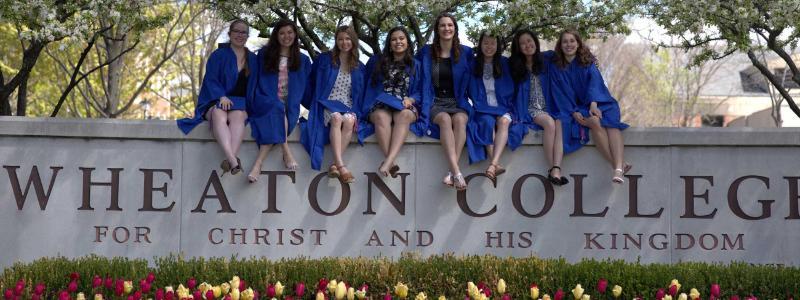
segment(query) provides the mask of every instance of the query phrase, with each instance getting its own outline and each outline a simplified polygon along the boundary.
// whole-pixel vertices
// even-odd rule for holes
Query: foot
[[[250,174],[248,174],[247,177],[248,182],[252,184],[252,183],[256,183],[258,180],[258,179],[257,175],[252,175],[252,173]]]
[[[393,165],[389,170],[389,174],[394,178],[398,177],[397,176],[398,171],[399,173],[400,167],[398,165],[394,164]]]
[[[339,179],[343,182],[348,184],[351,183],[355,182],[355,179],[351,172],[347,169],[345,165],[340,165],[342,166],[337,166],[338,169],[340,174]]]
[[[285,152],[283,155],[283,161],[286,169],[289,170],[296,170],[298,166],[298,164],[295,160],[291,154],[292,153]]]
[[[624,164],[623,171],[623,175],[629,174],[628,173],[632,168],[632,164],[625,162]]]
[[[336,165],[334,164],[332,164],[329,168],[328,173],[328,177],[332,178],[336,178],[340,177],[340,173]]]
[[[562,183],[562,179],[567,180],[564,176],[563,178],[560,173],[561,169],[559,166],[552,166],[548,171],[548,181],[554,185],[559,186],[560,186],[566,183]]]
[[[453,187],[453,177],[450,171],[445,176],[442,182],[445,185],[449,187]]]
[[[458,173],[452,177],[453,179],[453,184],[456,190],[461,191],[463,191],[467,189],[467,185],[465,180],[462,174]]]
[[[231,167],[230,173],[231,171],[231,175],[236,175],[244,170],[242,169],[241,165],[241,162],[239,158],[238,157],[236,158],[237,164],[237,165],[232,168]]]
[[[612,182],[617,184],[621,184],[624,183],[624,177],[623,179],[624,171],[623,169],[615,169],[613,173]]]
[[[497,172],[496,165],[494,164],[490,164],[485,171],[485,174],[489,179],[494,180],[496,179],[496,170]]]
[[[385,167],[385,161],[383,161],[380,165],[378,169],[378,174],[379,174],[383,177],[388,177],[390,174],[390,170]]]

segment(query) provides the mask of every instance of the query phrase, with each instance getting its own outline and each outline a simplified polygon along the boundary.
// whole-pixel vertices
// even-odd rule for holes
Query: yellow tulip
[[[202,295],[205,295],[208,290],[211,289],[211,285],[205,282],[201,282],[203,283],[199,284],[197,288],[201,291]]]
[[[325,296],[324,296],[323,292],[319,291],[321,292],[317,292],[316,297],[315,299],[318,300],[325,300]]]
[[[423,293],[425,292],[420,292],[415,298],[415,300],[427,300],[427,296]]]
[[[355,293],[356,298],[360,300],[362,300],[366,298],[366,292],[362,290],[356,290]]]
[[[503,278],[499,279],[497,285],[497,289],[498,293],[502,296],[506,291],[506,283]]]
[[[551,300],[551,298],[549,294],[545,294],[542,298],[542,300]]]
[[[393,288],[395,289],[395,293],[399,298],[404,299],[407,297],[408,293],[408,287],[404,284],[401,282],[400,282]]]
[[[175,293],[178,297],[176,298],[180,299],[187,298],[190,294],[188,289],[181,284],[180,284]]]
[[[253,300],[254,296],[254,291],[251,289],[253,288],[249,288],[244,291],[241,292],[241,296],[240,299],[243,300]]]
[[[335,292],[335,299],[340,300],[344,298],[346,294],[347,290],[346,286],[344,282],[338,282]]]
[[[687,300],[688,298],[686,294],[684,293],[680,293],[678,297],[678,300]]]
[[[225,282],[221,284],[220,287],[223,295],[227,295],[230,292],[231,288],[230,284],[227,282]]]
[[[240,285],[240,279],[238,276],[234,276],[230,282],[230,287],[235,290],[239,290],[238,289]]]
[[[690,290],[689,297],[693,300],[700,298],[700,294],[698,290],[696,288],[693,288]]]
[[[479,293],[479,295],[478,300],[486,300],[488,299],[484,293]]]
[[[85,295],[85,294],[81,292],[76,295],[76,300],[86,300]]]
[[[222,294],[222,290],[220,286],[213,286],[211,289],[213,292],[215,298],[219,298]]]
[[[590,300],[590,295],[586,294],[584,294],[583,296],[582,294],[581,300]]]
[[[284,287],[280,281],[277,281],[274,287],[275,289],[275,293],[276,297],[280,297],[282,294],[284,290]]]
[[[622,292],[622,287],[618,285],[615,285],[612,289],[612,294],[614,297],[615,298],[619,298]]]
[[[103,300],[103,295],[101,294],[95,294],[94,296],[94,300]]]
[[[673,300],[671,296],[672,295],[666,295],[661,299],[664,300]]]
[[[671,279],[670,287],[674,286],[672,285],[676,286],[676,291],[679,291],[681,286],[681,285],[677,279],[673,279],[672,281]]]
[[[230,295],[232,300],[239,300],[241,299],[241,295],[239,289],[237,288],[238,289],[233,289],[230,291]]]
[[[440,295],[438,299],[439,300],[446,300],[446,297],[444,295]]]
[[[577,284],[575,288],[572,291],[572,293],[574,297],[574,299],[579,300],[583,296],[584,290],[581,286],[580,284]]]
[[[471,299],[476,300],[479,298],[479,294],[480,294],[479,290],[476,285],[472,282],[468,282],[467,285],[467,292]]]
[[[133,285],[132,281],[124,281],[123,286],[124,289],[123,290],[126,295],[130,293],[133,289]]]
[[[335,294],[336,289],[338,285],[338,284],[336,280],[332,280],[328,282],[327,288],[329,293],[334,294]]]
[[[534,286],[530,288],[530,295],[533,300],[537,300],[539,295],[539,291],[538,286]]]
[[[354,300],[355,298],[355,289],[352,287],[351,287],[347,289],[347,291],[346,296],[347,300]]]

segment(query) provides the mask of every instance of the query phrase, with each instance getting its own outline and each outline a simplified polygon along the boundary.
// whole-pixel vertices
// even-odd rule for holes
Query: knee
[[[586,123],[589,125],[586,127],[589,127],[593,129],[599,129],[601,126],[602,128],[600,120],[597,116],[593,116],[586,119]]]
[[[345,117],[347,118],[343,118],[342,123],[344,128],[351,128],[355,125],[356,119],[355,117]]]
[[[499,117],[501,118],[498,118],[497,123],[499,127],[507,127],[509,126],[511,122],[508,118],[503,117]]]
[[[395,120],[396,122],[400,122],[406,124],[410,123],[414,120],[415,116],[413,112],[409,110],[405,109],[396,114],[395,116]]]
[[[436,118],[434,122],[440,126],[441,127],[451,127],[452,121],[453,121],[450,116],[446,113],[440,113],[440,114],[436,116]]]
[[[334,114],[331,114],[330,124],[334,126],[340,126],[342,123],[343,119],[341,115],[337,113],[332,113]]]
[[[457,113],[453,118],[453,124],[460,127],[466,125],[468,119],[467,115],[461,113]]]

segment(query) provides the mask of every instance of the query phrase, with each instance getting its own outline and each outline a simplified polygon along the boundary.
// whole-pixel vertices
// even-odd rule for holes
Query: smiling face
[[[244,46],[248,38],[249,34],[249,29],[248,25],[243,22],[235,22],[231,27],[229,31],[229,35],[230,41],[233,46],[242,47]]]
[[[399,55],[403,54],[407,51],[408,47],[408,40],[406,35],[403,31],[399,30],[395,30],[390,37],[390,48],[393,54]]]
[[[347,32],[339,32],[336,37],[336,46],[339,50],[340,52],[345,53],[350,53],[353,48],[353,42],[351,38]]]
[[[294,43],[296,39],[296,33],[293,28],[292,26],[285,26],[281,28],[280,28],[278,32],[278,41],[281,47],[283,48],[287,48],[291,47]]]
[[[480,46],[481,51],[484,56],[485,57],[490,58],[488,57],[493,57],[497,52],[498,45],[497,44],[497,39],[496,37],[488,36],[484,36],[482,39]]]
[[[560,46],[565,56],[570,57],[574,57],[577,53],[580,44],[577,39],[573,34],[569,33],[564,33],[561,38]]]
[[[453,19],[449,17],[440,17],[437,28],[437,32],[441,40],[449,41],[453,39],[455,35],[455,23]]]
[[[539,50],[533,37],[529,34],[525,33],[519,37],[519,45],[520,51],[524,56],[528,57],[532,56],[538,52]]]

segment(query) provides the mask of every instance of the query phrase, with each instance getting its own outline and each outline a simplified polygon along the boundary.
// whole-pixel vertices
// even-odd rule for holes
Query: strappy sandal
[[[338,169],[340,174],[339,178],[341,182],[347,183],[351,183],[355,182],[355,179],[351,172],[347,169],[345,165],[340,165],[342,166],[337,166],[337,170]]]
[[[624,164],[623,171],[623,175],[627,175],[628,173],[632,168],[632,164],[625,162]]]
[[[449,187],[453,187],[453,174],[452,176],[451,172],[448,172],[442,181],[443,184]]]
[[[236,175],[241,172],[243,171],[241,164],[241,162],[239,158],[238,157],[236,158],[237,162],[237,166],[230,169],[231,176],[232,175]]]
[[[399,166],[395,164],[389,170],[389,175],[394,178],[398,177],[397,176],[397,174],[400,170],[400,168]]]
[[[451,177],[453,178],[452,179],[454,188],[458,191],[463,191],[467,189],[467,185],[465,180],[462,174],[460,173],[459,173]]]
[[[548,181],[550,181],[553,185],[560,186],[564,185],[570,182],[569,181],[566,177],[563,176],[559,177],[552,176],[552,171],[557,168],[560,172],[561,168],[558,166],[552,166],[548,171],[548,177],[547,175]]]
[[[492,180],[495,180],[497,176],[498,176],[506,172],[504,168],[497,164],[490,164],[490,165],[485,172],[485,175]]]
[[[624,173],[624,170],[622,169],[614,169],[614,175],[612,178],[612,182],[617,184],[621,184],[624,183],[624,178],[622,177]]]
[[[220,165],[222,172],[220,176],[220,177],[224,176],[224,174],[231,171],[231,167],[230,163],[227,159],[223,159]]]
[[[338,178],[340,177],[340,173],[336,165],[334,164],[332,164],[329,168],[328,173],[328,177],[333,178]]]

